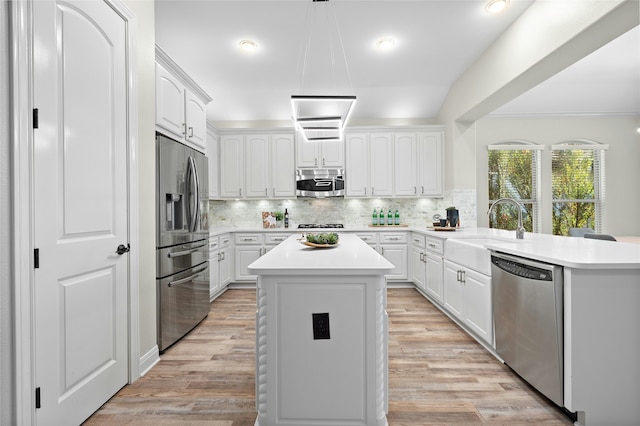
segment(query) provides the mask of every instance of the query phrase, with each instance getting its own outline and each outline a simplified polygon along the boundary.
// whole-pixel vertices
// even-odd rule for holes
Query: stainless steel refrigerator
[[[157,238],[156,246],[157,252],[156,266],[157,288],[157,338],[159,350],[163,351],[180,339],[195,327],[209,313],[208,242],[207,204],[208,196],[208,162],[204,154],[161,134],[156,133]]]

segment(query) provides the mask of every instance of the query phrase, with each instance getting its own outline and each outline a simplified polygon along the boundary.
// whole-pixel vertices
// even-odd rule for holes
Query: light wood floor
[[[415,290],[388,289],[389,339],[389,406],[388,421],[391,426],[416,425],[568,425],[573,424],[561,411],[533,390],[485,350]],[[210,314],[197,328],[161,356],[160,362],[136,382],[125,387],[84,423],[88,426],[107,425],[178,425],[253,426],[256,418],[254,394],[255,340],[255,290],[228,290],[212,304]]]

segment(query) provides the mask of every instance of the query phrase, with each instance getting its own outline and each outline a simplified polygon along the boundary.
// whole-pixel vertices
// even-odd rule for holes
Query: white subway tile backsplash
[[[338,198],[316,199],[303,198],[287,200],[209,200],[209,226],[214,227],[262,228],[262,212],[288,209],[291,228],[295,228],[300,223],[343,223],[347,227],[360,227],[369,225],[372,220],[372,213],[374,208],[378,210],[382,207],[386,213],[390,207],[393,212],[399,210],[402,223],[417,227],[431,225],[433,215],[437,213],[444,217],[446,214],[445,209],[450,206],[455,206],[459,211],[461,227],[475,227],[477,223],[476,210],[476,191],[472,189],[446,191],[444,198],[435,199],[427,198],[362,199],[356,198]]]

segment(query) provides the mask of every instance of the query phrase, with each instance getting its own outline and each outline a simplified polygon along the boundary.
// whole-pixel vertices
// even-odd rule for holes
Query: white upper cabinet
[[[418,176],[418,196],[435,196],[440,197],[444,195],[444,138],[442,132],[418,132],[417,138]]]
[[[219,145],[218,136],[213,131],[207,130],[207,145],[206,156],[207,154],[209,168],[208,173],[208,184],[209,198],[214,199],[219,198]]]
[[[382,128],[367,132],[347,134],[345,143],[346,161],[346,197],[442,197],[444,192],[444,179],[443,132],[439,130],[419,130],[402,132],[386,131]]]
[[[220,198],[284,198],[295,197],[295,171],[294,152],[295,138],[293,134],[248,134],[244,135],[223,135],[220,144]]]
[[[169,136],[179,139],[184,139],[185,110],[184,105],[184,97],[185,87],[167,71],[160,65],[156,63],[156,125],[170,133]]]
[[[394,194],[399,197],[414,196],[418,195],[418,174],[417,172],[418,162],[417,158],[416,133],[395,133],[394,152]]]
[[[392,133],[355,133],[346,135],[346,197],[368,197],[389,196],[393,195],[393,165],[391,161],[393,154]]]
[[[245,180],[246,190],[245,195],[249,198],[267,198],[269,194],[270,183],[269,182],[270,167],[269,158],[269,137],[265,135],[247,135],[245,142]]]
[[[233,135],[222,135],[220,138],[219,155],[220,185],[220,198],[239,198],[244,196],[243,191],[244,183],[243,179],[244,161],[243,136]]]
[[[188,89],[185,92],[185,113],[186,141],[202,147],[206,147],[206,111],[205,104],[201,101],[192,93]]]
[[[365,197],[370,195],[369,180],[369,172],[368,161],[364,160],[368,158],[368,134],[361,133],[357,134],[350,134],[346,135],[346,169],[347,177],[345,185],[346,196],[351,197]]]
[[[304,168],[341,168],[345,166],[344,157],[344,141],[307,141],[302,137],[298,137],[297,150],[297,167]]]
[[[207,150],[206,104],[212,100],[162,49],[156,46],[156,127],[158,131],[203,152]]]
[[[384,196],[393,196],[393,135],[390,133],[373,133],[370,135],[369,152],[369,180],[371,189],[370,195],[375,197]]]
[[[272,197],[295,197],[296,193],[295,176],[295,162],[294,158],[295,142],[295,137],[291,134],[280,134],[271,136],[271,147],[270,151],[271,157],[271,179]]]

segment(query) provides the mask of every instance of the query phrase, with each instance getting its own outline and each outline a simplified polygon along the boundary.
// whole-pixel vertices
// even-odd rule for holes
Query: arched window
[[[545,147],[521,140],[511,140],[488,146],[488,185],[489,205],[503,197],[512,198],[522,203],[525,208],[523,212],[523,225],[528,232],[538,232],[539,224],[540,151]],[[508,229],[516,229],[518,213],[516,208],[509,204],[499,204],[493,210],[494,214],[489,218],[489,226],[493,228]]]
[[[552,222],[554,235],[569,235],[569,228],[577,228],[586,227],[594,229],[598,233],[606,232],[604,212],[605,190],[605,152],[609,146],[588,140],[572,140],[552,145]]]

